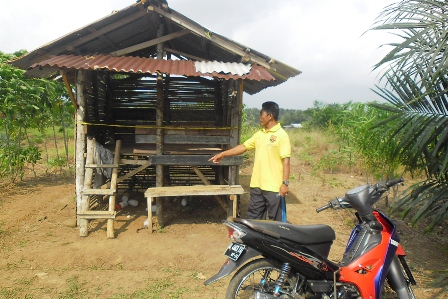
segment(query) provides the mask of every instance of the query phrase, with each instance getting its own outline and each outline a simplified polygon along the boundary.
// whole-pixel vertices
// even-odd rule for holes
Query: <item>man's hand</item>
[[[220,164],[219,163],[224,157],[229,156],[233,156],[238,155],[243,153],[247,150],[244,145],[240,144],[230,149],[217,154],[208,160],[216,164]]]
[[[222,153],[220,153],[213,156],[213,157],[208,160],[209,161],[210,161],[216,164],[220,164],[219,163],[222,159],[224,157]]]
[[[284,196],[288,195],[289,191],[289,187],[284,184],[282,184],[280,188],[279,194],[281,195],[279,196]]]

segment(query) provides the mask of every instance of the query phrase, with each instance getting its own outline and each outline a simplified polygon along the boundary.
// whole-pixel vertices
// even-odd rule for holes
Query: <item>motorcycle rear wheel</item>
[[[225,299],[250,299],[254,292],[258,291],[266,294],[273,295],[273,290],[277,279],[281,272],[281,265],[273,260],[263,258],[251,261],[242,267],[232,278],[228,286]],[[282,292],[285,293],[291,293],[296,279],[290,274],[283,285]],[[263,277],[265,282],[265,284],[261,283]]]

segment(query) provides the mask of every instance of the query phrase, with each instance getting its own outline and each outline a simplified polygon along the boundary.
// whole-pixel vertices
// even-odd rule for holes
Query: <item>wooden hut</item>
[[[180,193],[213,195],[231,217],[236,215],[236,194],[240,194],[242,189],[238,185],[238,168],[242,161],[241,157],[227,158],[217,166],[207,161],[213,154],[239,144],[240,136],[243,92],[253,94],[271,86],[276,86],[301,72],[272,58],[211,31],[170,8],[165,1],[149,0],[136,3],[45,45],[12,62],[14,66],[27,70],[26,75],[41,78],[59,79],[64,81],[76,110],[76,181],[77,219],[81,236],[88,235],[88,222],[92,219],[108,219],[108,238],[114,238],[113,223],[115,216],[116,195],[123,189],[132,188],[147,191],[148,205],[154,197],[157,203],[157,218],[160,226],[164,225],[163,196]],[[98,148],[111,152],[108,159],[98,158]],[[109,201],[104,211],[97,203],[105,198]],[[96,180],[106,174],[107,181]],[[167,186],[178,189],[163,190]],[[151,207],[147,207],[151,218]]]

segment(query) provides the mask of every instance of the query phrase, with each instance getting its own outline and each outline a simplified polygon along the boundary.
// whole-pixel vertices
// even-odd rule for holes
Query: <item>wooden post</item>
[[[230,147],[232,148],[240,143],[241,126],[242,118],[242,102],[243,86],[243,82],[240,78],[238,81],[233,81],[234,89],[234,93],[233,91],[234,96],[229,100],[232,102],[230,114],[230,126],[232,127],[231,131],[230,142]],[[238,178],[239,166],[230,166],[229,175],[229,185],[234,185],[238,184]]]
[[[77,212],[83,212],[87,210],[88,206],[86,207],[82,197],[82,191],[84,183],[85,167],[84,154],[86,150],[86,129],[82,122],[84,121],[86,106],[85,108],[86,102],[84,94],[85,71],[79,69],[76,73],[76,98],[77,102],[76,117],[76,140],[75,151],[76,177],[75,182],[76,186],[76,190]],[[88,232],[88,219],[77,219],[77,223],[80,229],[80,236],[87,236]]]
[[[113,169],[111,177],[111,187],[115,189],[115,193],[111,196],[109,198],[109,207],[108,211],[112,213],[115,211],[116,194],[117,188],[116,189],[117,184],[118,174],[118,167]],[[107,222],[107,237],[108,239],[115,238],[114,231],[114,219],[108,219]],[[120,161],[121,141],[122,140],[116,140],[116,144],[115,151],[114,160],[113,164],[117,165]]]
[[[87,149],[86,164],[93,164],[94,160],[94,152],[95,144],[96,142],[94,138],[90,137],[87,140]],[[86,168],[85,171],[83,189],[89,189],[91,188],[93,173],[93,168]],[[88,195],[82,194],[81,210],[81,213],[89,210],[89,201],[90,195]],[[80,227],[80,236],[87,236],[88,234],[88,221],[87,223],[87,227]]]
[[[231,100],[233,104],[231,106],[232,108],[230,113],[231,117],[230,124],[232,128],[231,131],[231,135],[230,146],[233,147],[240,144],[240,139],[242,122],[243,92],[243,79],[239,79],[233,82],[234,84],[234,92],[235,96]],[[235,165],[229,167],[229,185],[234,185],[239,184],[239,166]],[[229,207],[233,210],[228,209],[227,214],[230,215],[236,215],[236,208],[238,205],[238,198],[231,198],[229,203]]]
[[[161,127],[163,126],[163,112],[164,104],[163,81],[163,75],[159,73],[157,76],[157,92],[156,115],[156,155],[163,155],[163,131]],[[163,198],[156,198],[157,211],[156,213],[157,217],[159,226],[164,227],[163,208]],[[156,187],[163,187],[163,175],[164,177],[163,165],[156,165]],[[159,43],[157,46],[157,59],[163,59],[163,43]],[[160,24],[157,32],[157,36],[159,37],[163,36],[164,29],[163,24]],[[148,213],[151,208],[151,206],[148,206]],[[149,228],[152,233],[152,229],[150,226]],[[150,219],[148,219],[148,223],[150,223]]]

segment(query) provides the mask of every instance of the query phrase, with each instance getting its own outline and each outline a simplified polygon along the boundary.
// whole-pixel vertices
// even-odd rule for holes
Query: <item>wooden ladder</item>
[[[87,154],[86,159],[84,184],[82,192],[82,203],[81,211],[77,212],[77,216],[80,221],[80,235],[85,237],[88,233],[88,220],[95,219],[107,219],[107,238],[115,238],[114,229],[114,221],[116,214],[115,207],[117,186],[118,170],[120,158],[121,140],[116,140],[114,160],[112,164],[94,164],[94,155],[95,139],[87,139]],[[110,187],[106,189],[104,184],[100,189],[91,189],[93,178],[93,170],[96,168],[112,168]],[[92,195],[105,196],[109,196],[109,206],[107,211],[103,211],[89,210],[90,206],[89,197]]]

